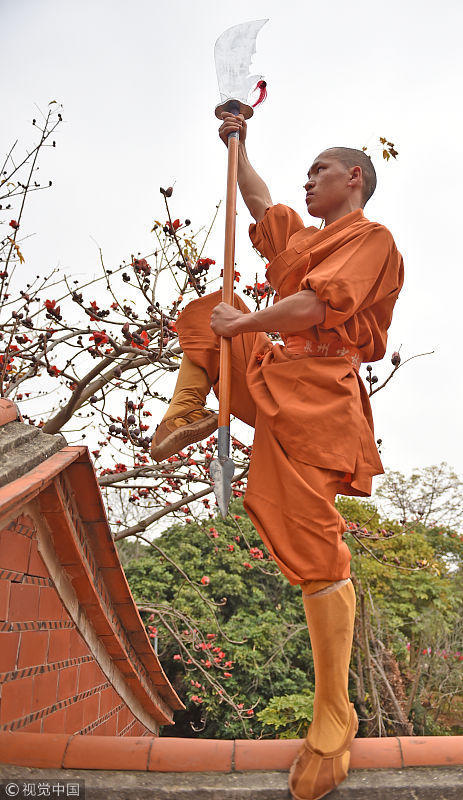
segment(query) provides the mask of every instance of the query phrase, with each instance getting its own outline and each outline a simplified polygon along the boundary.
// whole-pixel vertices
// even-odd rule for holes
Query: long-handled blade
[[[236,115],[242,113],[246,119],[253,115],[253,109],[247,102],[250,89],[259,76],[249,76],[249,69],[255,49],[257,33],[267,20],[259,20],[241,24],[228,29],[220,36],[215,45],[215,61],[222,104],[217,106],[215,112],[219,118],[222,111],[227,111]],[[214,483],[214,491],[222,516],[226,518],[231,494],[231,484],[235,467],[230,455],[231,356],[231,339],[222,337],[220,351],[219,399],[218,457],[210,463],[210,473]],[[224,261],[222,301],[233,306],[236,205],[239,135],[237,131],[228,135],[228,162]]]

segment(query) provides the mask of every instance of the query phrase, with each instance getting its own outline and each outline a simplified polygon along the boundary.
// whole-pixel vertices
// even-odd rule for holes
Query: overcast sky
[[[232,4],[223,0],[130,0],[0,0],[2,111],[0,145],[2,152],[18,137],[24,145],[34,140],[30,119],[53,98],[63,103],[65,123],[59,129],[57,150],[47,150],[40,171],[55,182],[52,190],[31,196],[22,227],[37,234],[23,245],[30,276],[59,265],[77,276],[98,272],[97,240],[109,266],[138,251],[152,251],[151,221],[164,213],[158,186],[174,184],[174,215],[205,224],[225,191],[226,150],[217,138],[214,108],[219,99],[212,51],[216,38],[229,26],[252,19],[270,18],[260,34],[253,68],[267,78],[269,97],[250,123],[248,150],[255,167],[269,184],[273,200],[293,206],[310,226],[302,188],[311,159],[327,146],[368,147],[378,171],[378,190],[364,211],[368,218],[382,222],[391,230],[405,261],[405,285],[396,307],[385,363],[378,366],[379,376],[387,374],[391,353],[401,345],[402,358],[433,349],[434,355],[407,364],[373,401],[377,437],[383,438],[383,465],[405,471],[445,460],[463,475],[461,404],[462,398],[462,270],[461,221],[463,112],[461,39],[463,22],[462,2],[427,3],[404,0],[398,5],[382,2],[235,0]],[[246,238],[250,215],[240,201],[238,219],[237,262],[246,283],[261,266]],[[400,155],[396,163],[383,164],[376,142],[382,134],[395,143]],[[221,261],[224,219],[220,215],[208,255]]]

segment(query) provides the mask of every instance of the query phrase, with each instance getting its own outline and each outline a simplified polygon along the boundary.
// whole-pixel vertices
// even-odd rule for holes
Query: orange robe
[[[370,496],[372,477],[384,471],[375,444],[372,416],[367,391],[348,355],[318,357],[291,354],[287,347],[273,343],[265,333],[246,333],[232,338],[232,413],[256,429],[244,506],[264,542],[288,580],[294,584],[310,580],[338,580],[349,577],[351,555],[343,539],[345,523],[333,505],[336,493]],[[266,275],[281,299],[309,287],[327,304],[325,322],[301,333],[320,345],[334,342],[360,351],[362,361],[374,361],[383,358],[393,307],[403,282],[403,261],[387,228],[367,220],[359,208],[323,229],[305,228],[300,217],[290,208],[278,204],[268,209],[262,221],[250,226],[250,236],[257,249],[270,261]],[[217,388],[219,361],[219,341],[210,328],[210,313],[221,297],[216,293],[191,302],[177,320],[181,349],[208,372],[212,384]],[[246,305],[237,297],[234,304],[246,312]]]

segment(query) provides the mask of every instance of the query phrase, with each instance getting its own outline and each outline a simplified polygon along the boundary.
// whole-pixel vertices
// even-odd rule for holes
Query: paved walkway
[[[221,773],[149,773],[145,771],[75,770],[39,769],[0,764],[0,779],[21,785],[24,781],[58,782],[62,783],[85,781],[85,800],[289,800],[290,796],[287,786],[287,772],[272,771]],[[402,769],[352,770],[344,783],[328,796],[327,800],[411,800],[463,800],[463,767],[420,767]],[[0,793],[0,799],[7,796]]]

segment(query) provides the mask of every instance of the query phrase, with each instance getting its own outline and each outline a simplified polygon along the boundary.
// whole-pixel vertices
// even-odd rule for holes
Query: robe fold
[[[298,334],[311,340],[313,348],[335,343],[337,356],[311,357],[310,352],[297,355],[288,351],[290,336],[281,335],[288,347],[274,342],[264,333],[245,333],[232,338],[232,413],[256,429],[244,505],[264,542],[288,580],[294,584],[310,580],[338,580],[349,577],[350,552],[342,537],[346,526],[334,506],[335,493],[369,497],[373,475],[384,472],[375,443],[372,415],[368,395],[349,351],[357,350],[362,361],[377,361],[384,356],[393,307],[403,283],[403,263],[389,231],[384,226],[367,220],[359,208],[320,230],[314,227],[305,228],[300,217],[291,209],[281,204],[268,208],[262,221],[250,226],[250,238],[257,249],[269,260],[266,276],[277,293],[276,300],[310,288],[327,304],[324,322]],[[191,302],[176,321],[181,345],[192,361],[205,369],[217,392],[219,364],[219,340],[210,327],[210,313],[221,298],[218,292]],[[234,305],[244,311],[249,310],[238,296]]]

